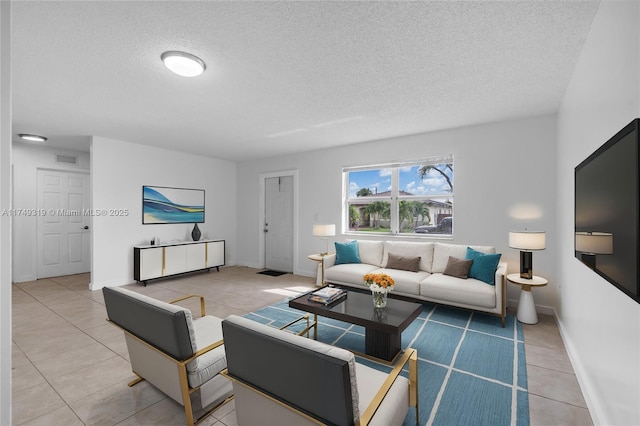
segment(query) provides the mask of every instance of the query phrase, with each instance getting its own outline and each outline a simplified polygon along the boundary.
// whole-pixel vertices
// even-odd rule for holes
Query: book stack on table
[[[308,300],[328,305],[347,296],[347,291],[338,288],[328,287],[324,287],[320,289],[313,292],[308,295]]]

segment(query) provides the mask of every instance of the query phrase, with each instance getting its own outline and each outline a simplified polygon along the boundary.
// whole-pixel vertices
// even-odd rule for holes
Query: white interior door
[[[265,179],[265,222],[264,226],[265,238],[265,268],[287,272],[293,272],[293,176],[284,176]]]
[[[38,210],[47,214],[39,215],[38,220],[38,278],[42,278],[90,272],[90,238],[89,223],[90,217],[88,213],[89,205],[89,174],[46,170],[38,170]]]

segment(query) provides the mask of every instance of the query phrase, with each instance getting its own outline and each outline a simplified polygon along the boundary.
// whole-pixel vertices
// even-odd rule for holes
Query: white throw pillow
[[[382,266],[383,246],[383,242],[379,241],[357,240],[359,254],[361,263],[365,263],[380,267]]]

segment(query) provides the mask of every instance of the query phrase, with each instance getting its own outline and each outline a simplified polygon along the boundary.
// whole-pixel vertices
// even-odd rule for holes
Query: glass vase
[[[383,308],[386,306],[387,302],[387,294],[386,292],[382,292],[372,291],[373,304],[375,308]]]

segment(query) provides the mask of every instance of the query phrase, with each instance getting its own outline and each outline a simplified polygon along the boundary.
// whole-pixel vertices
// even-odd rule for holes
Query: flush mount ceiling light
[[[46,137],[38,135],[28,134],[19,134],[19,137],[26,140],[37,142],[44,142],[48,139]]]
[[[176,74],[187,77],[193,77],[202,74],[206,68],[204,61],[193,55],[185,52],[177,51],[167,51],[162,54],[161,58],[166,67]]]

